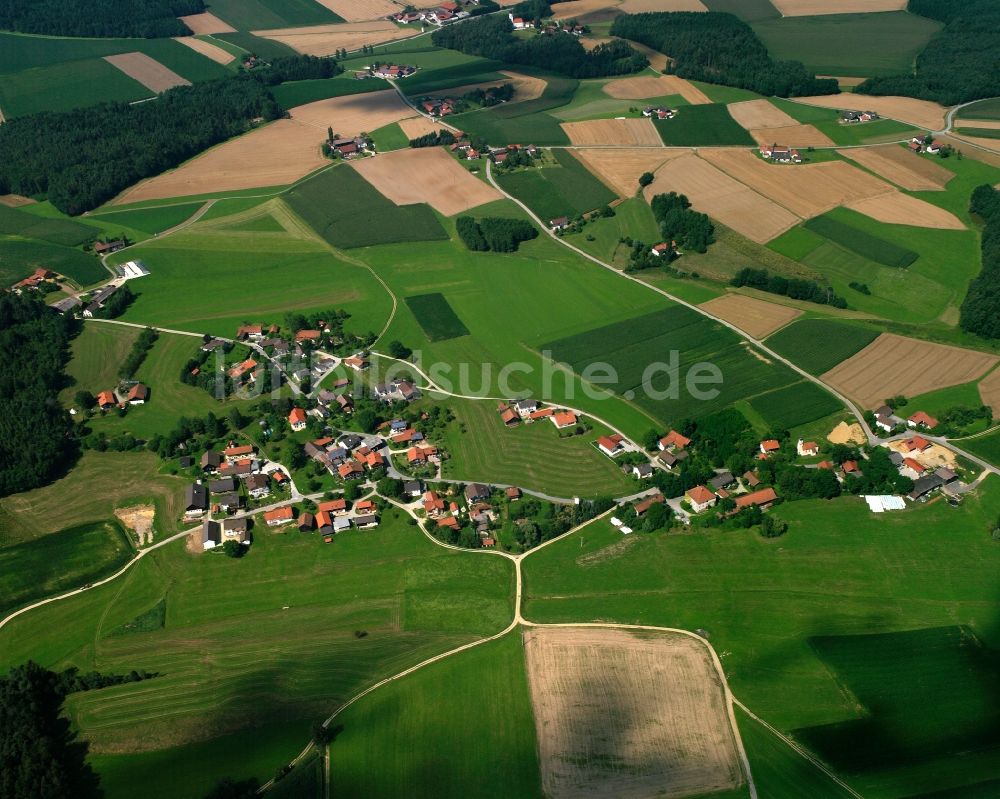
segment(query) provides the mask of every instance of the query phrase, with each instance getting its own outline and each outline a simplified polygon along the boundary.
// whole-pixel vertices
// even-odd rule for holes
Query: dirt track
[[[801,310],[739,294],[729,293],[701,304],[701,308],[735,325],[756,339],[762,339],[794,320],[803,313]]]
[[[737,788],[742,777],[723,692],[706,646],[687,636],[592,628],[535,628],[524,631],[525,651],[539,746],[543,790],[550,799],[636,799],[648,797],[679,797]]]
[[[121,54],[105,56],[104,59],[121,71],[155,93],[159,93],[178,86],[191,86],[190,82],[142,52],[130,52]]]
[[[578,146],[590,146],[613,145],[629,147],[636,146],[663,147],[662,141],[651,120],[644,118],[629,118],[627,119],[607,119],[560,123],[563,129],[569,137],[572,144]]]
[[[896,143],[881,146],[864,148],[849,148],[838,152],[907,190],[916,191],[942,190],[955,174],[926,157],[914,154]]]

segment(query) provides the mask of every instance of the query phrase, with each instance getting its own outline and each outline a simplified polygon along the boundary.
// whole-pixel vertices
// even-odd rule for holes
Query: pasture
[[[91,227],[72,220],[41,217],[4,205],[0,205],[0,235],[13,235],[30,239],[38,239],[59,245],[71,247],[92,241],[96,236],[96,231]]]
[[[343,165],[323,172],[291,189],[284,197],[288,205],[327,242],[336,247],[347,249],[372,245],[408,241],[429,241],[445,239],[447,235],[430,206],[425,204],[397,206],[360,175],[356,170]]]
[[[443,475],[455,479],[512,485],[563,498],[582,497],[619,496],[632,492],[634,485],[613,462],[593,447],[592,440],[608,431],[597,423],[594,430],[581,436],[561,437],[553,425],[546,419],[512,429],[506,428],[501,421],[494,402],[459,400],[445,397],[445,402],[455,415],[456,421],[450,426],[444,445],[452,457],[443,463]]]
[[[658,119],[653,122],[665,146],[701,146],[740,145],[753,146],[755,142],[752,136],[737,123],[730,114],[727,106],[720,104],[682,106],[673,119],[663,120]]]
[[[251,553],[236,562],[218,553],[190,555],[180,541],[144,559],[121,581],[41,610],[4,628],[0,636],[0,659],[4,666],[31,657],[47,665],[75,663],[85,671],[97,665],[119,673],[136,667],[162,672],[155,680],[72,696],[67,711],[96,754],[116,756],[120,784],[145,784],[148,797],[200,796],[222,775],[232,773],[233,764],[217,757],[216,745],[227,745],[227,736],[253,737],[260,725],[297,725],[298,733],[275,737],[250,772],[265,781],[278,763],[287,762],[307,740],[312,723],[364,687],[436,653],[503,629],[512,616],[513,569],[507,561],[443,550],[431,543],[397,511],[387,510],[375,531],[342,533],[328,546],[312,535],[257,530]],[[166,598],[166,626],[159,631],[117,635],[111,633]],[[197,782],[188,773],[186,757],[155,757],[159,751],[197,742],[215,755],[216,767],[198,766],[204,756],[193,755]],[[247,657],[247,625],[253,625],[253,657]],[[269,771],[258,770],[266,753]],[[205,669],[205,658],[210,658],[217,668]]]
[[[822,215],[808,220],[804,224],[804,228],[822,236],[840,246],[868,259],[889,267],[906,268],[915,262],[919,256],[917,252],[896,245],[889,241],[868,233],[833,217]]]
[[[271,88],[271,92],[279,103],[286,108],[293,108],[326,99],[364,93],[381,91],[385,89],[381,81],[367,80],[357,80],[352,77],[339,76],[328,79],[316,79],[287,82]]]
[[[241,31],[307,25],[319,25],[344,21],[323,4],[309,0],[212,0],[211,11],[218,19]]]
[[[344,712],[335,722],[344,726],[331,747],[331,782],[345,795],[384,799],[398,796],[457,798],[473,795],[490,799],[513,796],[533,799],[542,797],[531,703],[520,633],[515,631],[502,638],[455,655],[377,690]]]
[[[841,403],[834,396],[810,381],[802,381],[750,399],[749,405],[769,426],[773,430],[788,430],[828,416],[842,409]]]
[[[965,119],[980,120],[995,120],[1000,119],[1000,99],[995,99],[982,100],[971,104],[962,109],[960,116]]]
[[[128,355],[139,334],[140,329],[99,322],[88,322],[71,344],[71,357],[65,369],[69,385],[60,392],[60,401],[67,406],[72,406],[74,394],[78,391],[86,391],[96,396],[98,392],[112,389],[118,382],[118,368]],[[192,344],[198,340],[191,338]]]
[[[192,202],[163,205],[156,207],[123,210],[119,211],[113,210],[87,216],[88,220],[97,221],[110,228],[120,225],[151,235],[159,234],[184,222],[193,216],[205,204],[202,202]]]
[[[843,684],[855,676],[835,673],[812,644],[820,636],[861,636],[938,627],[967,626],[994,651],[1000,641],[995,571],[1000,555],[987,533],[1000,511],[1000,483],[992,476],[957,508],[940,501],[876,516],[856,497],[786,503],[771,512],[789,523],[789,531],[777,541],[762,538],[751,530],[641,536],[623,550],[621,534],[602,520],[530,556],[524,561],[525,617],[539,623],[602,620],[706,630],[716,650],[723,653],[728,680],[735,695],[770,723],[787,732],[852,721],[863,724],[870,713]],[[961,758],[962,740],[947,741],[948,733],[973,728],[993,706],[982,701],[977,673],[952,669],[934,674],[939,655],[928,651],[929,660],[899,658],[895,671],[880,670],[877,662],[858,661],[875,679],[896,680],[887,697],[919,696],[946,677],[952,681],[932,703],[957,700],[946,727],[919,702],[908,702],[909,740],[936,739],[942,746],[934,769],[924,769],[889,750],[856,787],[865,795],[908,796],[917,782],[926,791],[958,787],[997,777],[996,744]],[[863,740],[844,737],[838,759],[869,758],[875,753]],[[924,684],[920,662],[932,669]],[[979,695],[978,706],[965,701]]]
[[[508,173],[494,174],[496,181],[502,188],[523,202],[545,222],[560,216],[572,217],[593,210],[614,200],[616,195],[589,172],[583,164],[566,150],[551,151],[557,164],[530,168]]]
[[[405,297],[405,302],[430,341],[441,341],[468,335],[469,331],[452,309],[444,295],[439,292]]]
[[[623,243],[623,238],[648,242],[658,242],[663,236],[648,204],[642,196],[633,196],[615,206],[613,217],[592,218],[579,234],[567,234],[572,244],[620,268],[626,267],[630,258],[631,248]]]
[[[767,346],[809,372],[818,375],[828,371],[838,364],[857,353],[873,342],[878,335],[878,331],[856,324],[827,319],[809,318],[798,321],[769,337],[766,342]]]
[[[80,250],[37,240],[28,240],[0,237],[0,276],[4,277],[6,286],[38,268],[44,268],[65,276],[80,286],[87,286],[109,278],[110,274],[102,265],[99,258]]]

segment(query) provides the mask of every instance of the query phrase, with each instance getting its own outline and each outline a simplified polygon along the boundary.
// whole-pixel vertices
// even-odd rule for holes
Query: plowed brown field
[[[419,28],[406,28],[398,26],[386,20],[365,22],[352,22],[337,24],[253,31],[255,35],[281,42],[303,54],[321,56],[329,55],[341,48],[352,50],[360,49],[363,45],[372,45],[392,40],[407,38],[419,34]]]
[[[784,144],[791,147],[805,148],[810,147],[826,147],[833,146],[834,142],[812,125],[797,123],[789,126],[750,129],[749,131],[758,145],[773,144]]]
[[[946,108],[932,102],[904,97],[866,95],[862,97],[848,93],[796,98],[805,104],[841,110],[874,110],[884,117],[898,120],[929,130],[939,130],[944,128]]]
[[[907,4],[906,0],[772,0],[772,4],[781,12],[782,16],[804,16],[893,11],[905,10]]]
[[[217,63],[224,65],[228,64],[234,60],[235,56],[222,48],[209,42],[189,36],[175,38],[175,41],[209,58]]]

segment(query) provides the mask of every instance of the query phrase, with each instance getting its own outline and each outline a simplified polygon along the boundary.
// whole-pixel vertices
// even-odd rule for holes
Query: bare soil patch
[[[155,93],[160,93],[176,86],[189,86],[191,83],[144,53],[135,52],[104,56],[106,60],[125,74],[137,81]]]
[[[699,89],[686,80],[673,75],[663,75],[658,77],[646,76],[618,79],[610,81],[602,87],[603,92],[617,99],[642,99],[676,94],[680,95],[691,104],[707,104],[711,103],[710,99]]]
[[[955,174],[945,168],[898,145],[890,144],[876,147],[843,149],[838,152],[905,189],[913,191],[925,191],[942,190]]]
[[[19,207],[36,203],[37,201],[31,198],[15,194],[7,194],[5,195],[0,195],[0,204],[10,207]]]
[[[797,123],[789,126],[750,129],[749,132],[758,145],[771,144],[784,144],[788,146],[801,148],[812,147],[826,147],[835,145],[832,140],[812,125]]]
[[[701,304],[700,307],[712,314],[735,325],[752,337],[759,340],[788,324],[803,313],[801,310],[734,293],[730,293]]]
[[[291,109],[291,119],[279,120],[214,148],[171,171],[138,184],[115,199],[115,203],[166,198],[211,192],[288,184],[329,163],[319,150],[328,126],[344,137],[371,131],[414,114],[392,89],[384,91],[322,100]]]
[[[402,10],[401,6],[389,0],[364,0],[364,2],[357,2],[357,0],[317,0],[317,2],[339,16],[347,22],[356,22],[383,19]]]
[[[115,515],[122,523],[126,527],[133,530],[140,546],[153,543],[153,526],[155,515],[155,509],[153,505],[146,504],[125,508],[119,508],[114,511]]]
[[[205,35],[209,34],[234,32],[237,30],[210,12],[206,12],[198,14],[178,17],[183,22],[192,30],[195,35]]]
[[[680,634],[640,634],[623,630],[570,627],[528,629],[524,634],[525,651],[539,747],[543,792],[553,799],[571,798],[629,799],[641,797],[678,797],[734,789],[743,782],[723,687],[705,644]]]
[[[971,350],[885,333],[859,352],[822,376],[823,380],[842,393],[854,398],[867,408],[875,408],[882,404],[886,398],[898,395],[914,396],[978,379],[1000,360],[997,356]]]
[[[732,103],[728,105],[729,113],[740,125],[749,130],[753,128],[786,127],[798,124],[796,120],[765,99],[754,100]]]
[[[896,192],[894,187],[847,163],[838,161],[815,164],[789,165],[773,164],[766,162],[749,149],[704,149],[700,156],[746,185],[803,218],[816,216],[846,202]]]
[[[773,5],[780,11],[783,16],[803,16],[894,11],[904,10],[907,4],[906,0],[772,0]]]
[[[562,127],[569,137],[572,144],[582,146],[621,146],[630,147],[637,146],[662,147],[662,141],[651,120],[644,118],[630,118],[626,119],[611,119],[561,123]]]
[[[842,110],[874,110],[884,117],[898,120],[912,125],[930,130],[939,130],[944,128],[947,109],[933,102],[904,97],[888,96],[860,96],[847,93],[841,93],[834,95],[816,96],[795,98],[800,102],[810,105]]]
[[[302,54],[322,56],[331,54],[342,47],[352,51],[366,45],[372,45],[413,36],[419,33],[419,28],[406,28],[397,26],[385,19],[366,22],[354,22],[326,25],[263,30],[252,32],[256,35],[282,42]]]
[[[674,149],[657,151],[649,148],[638,148],[634,149],[583,149],[574,151],[574,155],[605,183],[610,186],[623,198],[631,197],[639,190],[638,179],[645,172],[654,172],[668,160],[688,154],[690,150]]]
[[[964,230],[965,226],[957,217],[945,210],[917,198],[898,192],[846,203],[846,207],[885,223],[896,224],[938,229]]]
[[[928,469],[936,469],[941,467],[954,468],[958,465],[957,458],[953,452],[947,448],[937,444],[933,444],[925,450],[917,452],[907,452],[905,439],[888,443],[889,449],[915,460]]]
[[[211,43],[192,37],[178,37],[174,40],[209,58],[219,64],[225,65],[236,59],[232,54],[220,47]]]
[[[799,218],[785,208],[752,189],[695,155],[685,155],[669,161],[656,171],[654,183],[647,187],[644,193],[648,200],[654,194],[673,191],[687,195],[696,209],[709,215],[748,238],[759,243],[766,243],[798,223]]]
[[[477,179],[441,148],[421,148],[400,150],[352,162],[352,166],[379,191],[398,205],[427,203],[444,215],[448,216],[504,197],[492,187]]]
[[[994,409],[994,417],[1000,416],[1000,370],[995,370],[986,376],[979,384],[978,388],[983,404],[988,406]]]
[[[861,426],[857,423],[849,423],[843,421],[836,425],[833,429],[827,436],[827,440],[835,444],[863,444],[867,443],[867,439]]]

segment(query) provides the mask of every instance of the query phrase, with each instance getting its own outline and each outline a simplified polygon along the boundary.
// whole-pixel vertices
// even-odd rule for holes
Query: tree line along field
[[[202,796],[219,777],[246,775],[244,766],[219,757],[215,745],[222,736],[237,749],[258,735],[258,725],[297,724],[298,734],[283,737],[267,755],[270,770],[251,772],[263,780],[295,754],[309,736],[312,724],[360,689],[433,654],[505,628],[512,615],[513,568],[501,558],[474,558],[434,546],[398,512],[389,510],[376,531],[344,533],[326,547],[315,536],[257,530],[252,553],[238,561],[221,556],[188,554],[182,540],[142,560],[124,580],[41,609],[29,621],[15,620],[0,634],[0,658],[5,666],[32,657],[46,664],[74,663],[86,671],[100,661],[101,669],[126,672],[138,663],[161,674],[132,692],[129,685],[72,696],[67,711],[98,756],[115,756],[119,785],[145,784],[150,797]],[[165,627],[157,631],[115,634],[116,630],[166,599]],[[156,751],[197,742],[203,744],[182,761],[186,767],[163,772]],[[247,658],[246,624],[254,625],[254,657]],[[203,659],[210,655],[219,668],[206,672]]]
[[[725,667],[734,695],[764,719],[810,745],[826,762],[844,767],[849,782],[865,796],[911,796],[915,793],[971,786],[998,778],[995,703],[999,605],[990,563],[1000,557],[988,534],[1000,509],[1000,484],[991,477],[956,509],[941,501],[875,517],[856,496],[779,505],[772,513],[790,524],[788,532],[775,542],[748,532],[641,537],[623,549],[619,532],[601,520],[525,560],[525,616],[533,621],[570,623],[594,618],[705,630],[717,651],[726,652]],[[889,659],[893,642],[877,636],[898,633],[896,657]],[[959,731],[979,730],[978,742],[972,745]]]
[[[552,156],[556,162],[555,166],[530,167],[519,171],[498,174],[494,177],[502,188],[522,201],[544,221],[563,216],[573,216],[591,211],[613,201],[617,197],[612,191],[589,172],[586,167],[567,150],[552,150]]]

